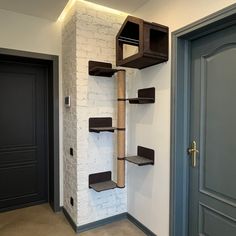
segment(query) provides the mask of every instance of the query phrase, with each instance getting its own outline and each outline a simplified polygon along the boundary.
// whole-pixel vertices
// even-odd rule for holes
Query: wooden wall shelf
[[[168,27],[159,24],[147,22],[141,19],[132,16],[128,16],[125,21],[121,28],[116,37],[116,62],[117,66],[120,66],[141,69],[164,62],[168,61],[168,43],[169,31]],[[135,54],[124,59],[124,45],[136,46],[139,51]]]
[[[114,127],[112,127],[112,118],[110,117],[92,117],[94,118],[89,118],[89,132],[93,132],[97,133],[104,132],[113,132],[117,129]]]
[[[130,104],[142,104],[155,103],[155,88],[153,87],[151,88],[139,89],[138,92],[138,98],[129,98],[126,100],[128,100]]]
[[[107,171],[109,172],[105,172],[97,173],[89,175],[89,188],[90,188],[96,191],[96,192],[100,192],[116,188],[117,187],[116,183],[111,180],[111,171]]]
[[[154,157],[155,153],[154,150],[150,149],[140,146],[138,146],[137,149],[137,156],[134,156],[126,157],[126,160],[139,166],[150,165],[154,165]]]
[[[101,62],[95,61],[89,61],[89,75],[96,76],[108,77],[112,77],[118,70],[112,68],[112,64],[110,63]]]

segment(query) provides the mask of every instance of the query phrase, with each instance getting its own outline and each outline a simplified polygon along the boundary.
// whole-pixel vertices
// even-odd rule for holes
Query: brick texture
[[[105,171],[112,171],[114,182],[116,179],[116,135],[111,133],[105,133],[97,134],[88,132],[88,121],[89,117],[103,117],[108,116],[113,118],[113,124],[116,125],[116,78],[93,77],[88,75],[88,61],[91,60],[110,62],[115,66],[115,37],[123,22],[126,16],[121,14],[114,14],[91,5],[78,1],[71,12],[67,16],[62,29],[63,39],[63,88],[64,96],[70,95],[72,100],[71,108],[64,108],[64,206],[78,226],[122,213],[127,211],[127,189],[116,189],[98,193],[88,188],[88,178],[89,174]],[[69,147],[74,147],[74,155],[72,158],[69,154]],[[70,199],[71,195],[74,199],[74,206],[70,206]]]
[[[70,215],[76,224],[77,224],[77,162],[77,87],[76,80],[77,82],[76,65],[76,19],[75,12],[72,10],[67,16],[64,22],[62,33],[62,50],[63,90],[63,97],[67,96],[71,96],[71,108],[63,108],[63,148],[64,188],[64,207]],[[74,148],[74,155],[70,157],[70,148]],[[74,206],[71,205],[70,200],[71,196],[74,200]]]

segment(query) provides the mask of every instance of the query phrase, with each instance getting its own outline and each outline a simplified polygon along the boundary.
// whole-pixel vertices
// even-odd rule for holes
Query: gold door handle
[[[193,141],[190,148],[188,148],[188,153],[190,156],[192,160],[192,167],[194,167],[194,169],[197,165],[197,153],[199,153],[198,149],[197,151],[197,146],[196,141]]]

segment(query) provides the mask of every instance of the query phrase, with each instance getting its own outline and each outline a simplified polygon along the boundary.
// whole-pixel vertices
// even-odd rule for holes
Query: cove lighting
[[[102,11],[107,12],[118,15],[122,15],[127,16],[128,14],[128,13],[117,10],[107,7],[90,2],[83,0],[69,0],[69,1],[64,9],[58,19],[58,21],[63,21],[65,17],[70,10],[77,1],[80,2],[84,2],[82,3],[86,4],[95,9],[98,10]]]
[[[73,6],[77,0],[69,0],[69,1],[63,10],[58,19],[59,22],[62,22],[63,21],[65,17]]]
[[[95,8],[95,9],[111,13],[119,15],[128,15],[128,13],[117,10],[104,6],[91,2],[84,0],[76,0],[84,3],[85,3]]]

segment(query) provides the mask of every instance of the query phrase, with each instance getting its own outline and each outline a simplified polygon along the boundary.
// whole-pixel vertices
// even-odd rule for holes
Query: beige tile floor
[[[7,212],[3,213],[0,213],[0,236],[75,236],[76,234],[70,226],[62,213],[53,213],[48,204],[41,205],[25,208]],[[145,234],[134,225],[127,220],[123,220],[95,229],[79,234],[81,236],[133,236],[144,236]]]

